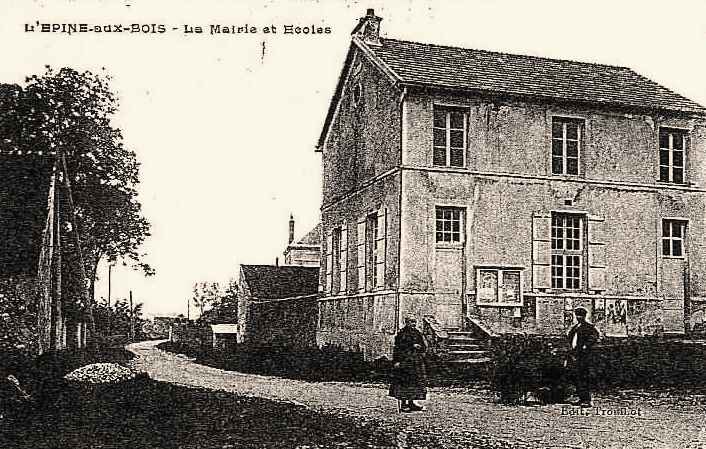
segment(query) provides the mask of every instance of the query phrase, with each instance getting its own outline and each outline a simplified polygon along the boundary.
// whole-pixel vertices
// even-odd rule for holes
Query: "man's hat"
[[[587,316],[588,310],[582,307],[578,307],[574,309],[574,311],[575,315],[584,317]]]

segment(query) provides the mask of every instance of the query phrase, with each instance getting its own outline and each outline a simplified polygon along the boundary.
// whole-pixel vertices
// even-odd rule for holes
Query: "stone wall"
[[[303,297],[262,301],[246,299],[243,303],[247,310],[246,315],[248,320],[239,340],[244,343],[254,345],[278,346],[293,349],[313,348],[316,344],[316,330],[318,315],[316,295]]]
[[[395,334],[398,327],[396,312],[397,295],[393,293],[382,293],[320,299],[318,303],[319,311],[319,326],[317,334],[317,345],[322,346],[328,346],[350,351],[361,353],[366,360],[372,360],[382,357],[390,357]]]

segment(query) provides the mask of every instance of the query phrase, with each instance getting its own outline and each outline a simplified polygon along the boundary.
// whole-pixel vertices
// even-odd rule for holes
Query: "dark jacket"
[[[421,333],[416,328],[406,326],[398,332],[395,338],[393,352],[393,364],[400,364],[393,369],[391,377],[390,395],[399,399],[426,399],[426,371],[424,363],[424,355],[426,351],[426,343]],[[414,348],[415,343],[421,348]]]
[[[599,334],[595,326],[587,321],[582,323],[578,323],[572,327],[568,335],[568,342],[572,352],[576,357],[578,359],[588,356],[590,353],[592,348],[599,338]],[[574,348],[574,337],[576,337],[576,343]]]

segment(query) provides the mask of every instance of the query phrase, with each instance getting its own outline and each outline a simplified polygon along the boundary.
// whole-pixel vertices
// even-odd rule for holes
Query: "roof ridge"
[[[390,38],[382,38],[380,40],[422,45],[432,47],[479,52],[491,55],[518,57],[535,59],[547,61],[564,62],[588,66],[594,66],[633,71],[630,67],[600,63],[581,61],[568,59],[554,58],[539,56],[516,53],[512,53],[473,48],[464,47],[449,45],[444,45],[424,42]]]

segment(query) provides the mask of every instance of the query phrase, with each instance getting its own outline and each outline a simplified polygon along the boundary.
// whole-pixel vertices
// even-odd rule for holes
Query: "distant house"
[[[321,227],[320,222],[310,231],[299,240],[295,242],[294,229],[295,222],[293,216],[290,216],[289,227],[289,235],[288,244],[284,252],[284,265],[291,265],[320,267],[321,242]]]
[[[255,265],[241,265],[239,285],[241,290],[238,305],[238,342],[256,345],[276,345],[290,347],[310,347],[316,345],[316,330],[318,313],[317,304],[317,294],[319,274],[319,267]]]
[[[371,9],[358,23],[318,142],[323,171],[322,250],[319,343],[340,345],[363,351],[368,358],[389,355],[394,334],[406,315],[415,315],[422,322],[429,317],[449,332],[563,334],[572,323],[572,308],[583,305],[604,334],[620,336],[668,333],[683,335],[703,318],[706,307],[706,108],[626,68],[396,40],[380,37],[380,19]]]

